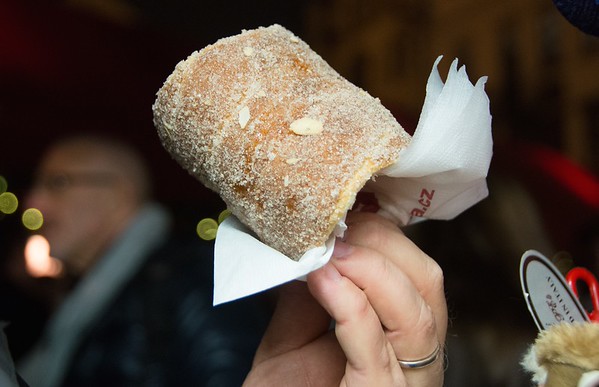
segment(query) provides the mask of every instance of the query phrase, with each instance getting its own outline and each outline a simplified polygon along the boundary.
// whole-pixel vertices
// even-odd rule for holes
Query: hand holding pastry
[[[277,309],[255,358],[253,369],[246,381],[246,385],[278,385],[301,386],[305,385],[426,386],[441,386],[443,381],[443,347],[447,324],[447,311],[441,270],[437,264],[410,241],[392,224],[374,214],[362,213],[350,213],[347,220],[349,226],[344,243],[338,240],[332,260],[321,269],[310,274],[306,285],[297,281],[282,288]],[[334,333],[330,328],[331,316],[335,323]]]

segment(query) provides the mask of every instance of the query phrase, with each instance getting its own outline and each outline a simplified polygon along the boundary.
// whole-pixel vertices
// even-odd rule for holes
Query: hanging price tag
[[[569,323],[589,321],[586,311],[570,288],[562,275],[552,262],[536,250],[528,250],[523,254],[520,264],[520,276],[523,293],[530,312],[539,330],[544,330],[552,325],[565,322]]]

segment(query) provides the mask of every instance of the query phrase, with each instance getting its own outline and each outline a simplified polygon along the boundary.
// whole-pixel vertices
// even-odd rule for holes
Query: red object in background
[[[582,267],[575,267],[568,272],[566,276],[566,280],[569,286],[577,297],[579,296],[577,285],[578,281],[584,282],[588,288],[590,293],[593,309],[589,312],[587,312],[591,321],[595,322],[599,322],[599,282],[595,276],[588,270]]]
[[[28,10],[23,4],[12,1],[1,1],[0,6],[0,52],[2,52],[2,59],[0,63],[0,74],[22,74],[38,81],[43,80],[47,81],[56,75],[60,68],[58,55],[52,55],[52,35],[44,32],[44,24],[38,22],[37,18],[32,16]],[[38,6],[42,9],[46,8]]]
[[[531,146],[528,151],[530,160],[532,164],[538,167],[540,171],[544,172],[558,184],[570,192],[574,196],[591,208],[595,210],[599,210],[599,182],[596,177],[559,153],[543,147],[537,146],[533,147]]]
[[[592,250],[593,240],[597,237],[597,228],[599,220],[599,180],[592,172],[579,165],[558,151],[542,144],[517,141],[513,140],[502,143],[496,143],[490,175],[498,175],[516,181],[524,187],[535,203],[546,232],[556,251],[568,251],[575,257],[579,257],[581,266],[596,268],[598,263],[594,261]]]

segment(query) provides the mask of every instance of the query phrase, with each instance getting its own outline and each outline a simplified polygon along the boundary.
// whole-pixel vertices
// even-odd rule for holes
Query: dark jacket
[[[262,297],[253,297],[214,307],[212,305],[212,265],[213,261],[212,244],[198,240],[189,242],[172,241],[155,253],[94,326],[78,349],[62,386],[146,386],[240,386],[251,365],[252,359],[270,316],[268,305]]]

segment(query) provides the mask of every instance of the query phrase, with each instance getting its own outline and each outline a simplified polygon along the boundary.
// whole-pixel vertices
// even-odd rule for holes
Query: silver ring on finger
[[[433,352],[429,355],[423,358],[415,360],[403,360],[397,359],[400,366],[405,369],[417,369],[425,367],[430,365],[434,363],[440,356],[441,350],[441,346],[438,342],[437,345]]]

